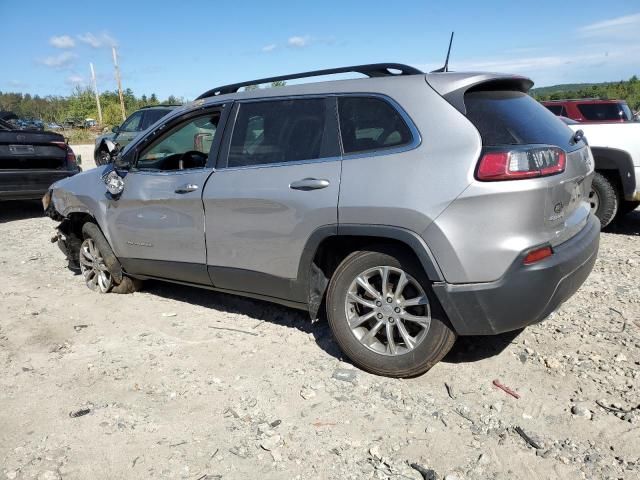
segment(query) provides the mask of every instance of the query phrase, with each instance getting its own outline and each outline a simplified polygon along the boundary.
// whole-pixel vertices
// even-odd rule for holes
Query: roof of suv
[[[469,89],[479,84],[504,85],[511,89],[515,89],[526,92],[533,86],[533,81],[525,77],[508,74],[484,72],[437,72],[425,73],[413,67],[396,63],[387,63],[383,64],[372,64],[313,71],[247,81],[214,88],[205,92],[196,99],[197,103],[216,103],[221,100],[241,98],[245,99],[293,95],[359,92],[372,92],[402,88],[409,82],[415,82],[416,78],[422,79],[457,108],[464,112],[463,94]],[[259,89],[239,91],[244,87],[280,81],[329,75],[349,72],[364,74],[369,78],[324,81]]]

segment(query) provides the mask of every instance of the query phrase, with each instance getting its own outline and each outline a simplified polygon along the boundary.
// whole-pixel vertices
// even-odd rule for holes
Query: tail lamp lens
[[[546,246],[538,249],[533,250],[527,254],[523,262],[526,265],[531,265],[551,256],[554,252],[550,246]]]
[[[68,167],[75,168],[77,165],[77,160],[75,154],[71,148],[66,142],[62,141],[53,141],[52,144],[66,151],[66,159]]]
[[[566,155],[564,151],[555,147],[543,147],[521,150],[490,151],[484,154],[479,163],[477,170],[476,179],[483,181],[514,180],[546,176],[564,172],[566,164]]]

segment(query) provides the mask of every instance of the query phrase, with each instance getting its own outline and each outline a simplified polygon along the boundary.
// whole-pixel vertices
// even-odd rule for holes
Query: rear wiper
[[[570,144],[574,145],[584,139],[584,134],[583,130],[579,129],[574,133],[570,139]],[[586,138],[585,141],[586,143]]]

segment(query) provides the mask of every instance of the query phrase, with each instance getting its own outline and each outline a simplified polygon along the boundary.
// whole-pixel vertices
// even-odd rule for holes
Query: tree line
[[[613,99],[626,100],[630,108],[635,111],[640,110],[640,80],[635,75],[627,81],[611,82],[597,84],[579,85],[561,85],[554,87],[549,87],[532,90],[533,97],[540,101],[549,100],[576,99],[587,98]]]
[[[10,111],[16,114],[19,118],[39,120],[50,122],[61,123],[68,119],[74,119],[83,120],[87,118],[98,119],[97,109],[94,92],[89,88],[84,88],[77,86],[69,96],[43,96],[19,93],[0,92],[0,111]],[[136,96],[131,89],[125,89],[123,93],[126,114],[128,115],[139,108],[150,105],[167,104],[181,104],[185,102],[183,98],[179,98],[172,95],[162,101],[157,98],[156,94]],[[100,98],[104,126],[110,126],[118,125],[123,121],[118,91],[102,91]]]

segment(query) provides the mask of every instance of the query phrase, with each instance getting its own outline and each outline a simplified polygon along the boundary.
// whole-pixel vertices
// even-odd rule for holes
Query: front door
[[[207,262],[213,284],[218,288],[253,293],[302,302],[306,301],[296,282],[305,245],[316,229],[336,227],[341,164],[338,141],[334,98],[314,98],[300,97],[295,99],[240,102],[231,114],[235,121],[231,135],[227,135],[219,168],[210,178],[203,193],[206,221]]]
[[[111,244],[126,271],[130,273],[166,278],[195,283],[210,284],[206,267],[205,226],[202,193],[206,182],[214,170],[208,156],[215,156],[221,109],[217,108],[186,117],[181,121],[161,127],[158,131],[166,131],[141,149],[134,164],[124,179],[125,185],[120,197],[109,202],[107,208],[107,222]]]

